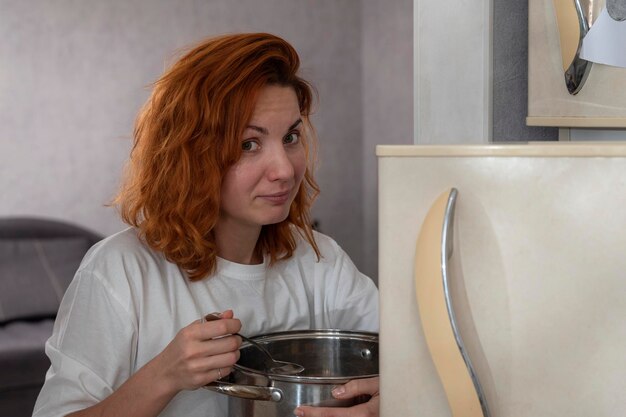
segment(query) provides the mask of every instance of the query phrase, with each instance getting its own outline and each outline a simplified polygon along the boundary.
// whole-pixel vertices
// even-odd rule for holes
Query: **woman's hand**
[[[109,396],[95,405],[73,413],[67,416],[79,417],[106,416],[127,416],[154,417],[160,414],[178,392],[185,389],[196,389],[230,373],[239,356],[240,337],[231,335],[240,330],[241,324],[239,320],[233,318],[233,312],[229,310],[221,314],[222,319],[209,322],[197,321],[180,330],[167,347],[158,355],[144,366]]]
[[[232,367],[239,358],[239,348],[242,340],[237,336],[232,335],[240,330],[242,324],[238,319],[234,319],[232,309],[221,314],[222,319],[208,322],[197,321],[180,330],[170,343],[150,364],[174,392],[196,389],[227,375],[232,371]]]
[[[367,402],[352,407],[340,408],[326,408],[303,406],[298,407],[294,412],[295,415],[302,417],[361,417],[359,416],[375,417],[379,416],[379,377],[374,378],[353,380],[344,385],[336,387],[333,391],[333,396],[338,399],[347,399],[366,394],[371,395],[371,399]]]

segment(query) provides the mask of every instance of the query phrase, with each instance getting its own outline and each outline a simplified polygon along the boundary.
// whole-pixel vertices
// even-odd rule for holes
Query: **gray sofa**
[[[36,218],[10,217],[0,219],[0,417],[31,417],[34,404],[50,364],[44,350],[45,341],[50,337],[60,301],[84,255],[91,246],[103,237],[79,226],[56,220]]]

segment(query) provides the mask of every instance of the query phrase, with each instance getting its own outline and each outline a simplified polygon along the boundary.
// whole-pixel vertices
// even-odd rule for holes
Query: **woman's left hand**
[[[304,417],[375,417],[379,416],[379,377],[374,378],[353,380],[344,385],[336,387],[333,391],[333,396],[338,399],[347,399],[366,394],[371,395],[371,399],[367,402],[352,407],[340,408],[328,408],[304,406],[298,407],[294,412],[295,416]]]

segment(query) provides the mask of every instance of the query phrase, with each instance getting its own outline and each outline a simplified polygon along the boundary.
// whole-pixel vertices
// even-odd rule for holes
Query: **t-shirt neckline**
[[[241,280],[260,280],[265,278],[268,262],[268,257],[264,254],[263,263],[253,265],[236,263],[219,257],[217,257],[217,264],[216,273],[219,275]]]

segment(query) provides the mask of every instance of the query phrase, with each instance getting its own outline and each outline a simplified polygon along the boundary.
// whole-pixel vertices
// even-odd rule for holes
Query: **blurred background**
[[[131,0],[0,0],[0,216],[37,216],[69,221],[107,236],[124,228],[114,209],[106,206],[119,187],[120,175],[132,145],[132,131],[135,115],[150,93],[150,86],[183,49],[207,37],[228,32],[261,31],[274,33],[291,42],[301,55],[303,77],[314,83],[320,95],[313,121],[319,136],[320,148],[317,178],[322,190],[312,212],[320,230],[336,239],[362,271],[377,281],[377,177],[375,144],[413,144],[413,0],[262,0]]]

